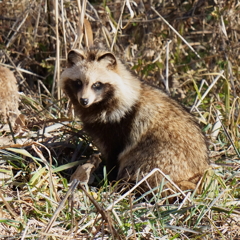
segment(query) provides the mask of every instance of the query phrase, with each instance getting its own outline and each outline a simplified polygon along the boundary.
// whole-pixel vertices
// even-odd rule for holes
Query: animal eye
[[[77,79],[76,82],[78,86],[82,86],[82,81],[79,79]]]
[[[103,85],[101,82],[96,82],[96,83],[92,85],[92,88],[96,90],[98,90],[102,89]]]

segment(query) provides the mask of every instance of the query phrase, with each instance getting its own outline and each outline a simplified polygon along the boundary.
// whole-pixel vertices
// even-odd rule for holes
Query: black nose
[[[86,106],[88,103],[88,99],[86,98],[82,98],[81,97],[80,102],[83,106]]]

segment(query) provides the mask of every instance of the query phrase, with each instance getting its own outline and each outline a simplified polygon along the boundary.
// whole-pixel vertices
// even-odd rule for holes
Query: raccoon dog
[[[118,58],[112,53],[108,51],[96,48],[91,48],[87,50],[71,50],[68,55],[68,65],[61,75],[61,87],[69,97],[74,106],[75,111],[82,121],[84,130],[92,139],[106,160],[108,175],[109,180],[117,180],[124,179],[128,181],[133,182],[145,175],[155,168],[159,168],[167,175],[182,189],[194,189],[205,170],[209,168],[208,159],[207,148],[204,137],[194,119],[184,108],[162,91],[143,82],[129,72]],[[161,173],[157,173],[147,180],[151,187],[158,186],[162,178]]]

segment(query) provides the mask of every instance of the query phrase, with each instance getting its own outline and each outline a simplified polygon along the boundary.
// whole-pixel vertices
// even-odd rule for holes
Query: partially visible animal
[[[12,71],[11,71],[7,68],[0,66],[0,122],[5,123],[7,122],[8,117],[12,125],[19,114],[18,106],[19,106],[18,102],[19,98],[17,82],[15,77]]]
[[[183,190],[195,188],[200,178],[209,167],[208,158],[208,151],[205,138],[194,117],[178,103],[161,90],[141,81],[131,73],[113,53],[99,48],[92,48],[84,50],[72,49],[68,55],[68,65],[61,75],[61,87],[71,100],[76,112],[83,124],[83,128],[99,149],[106,161],[109,180],[118,180],[122,179],[132,182],[139,180],[154,168],[159,168],[167,175]],[[152,187],[158,186],[164,176],[157,173],[148,179],[148,184]]]

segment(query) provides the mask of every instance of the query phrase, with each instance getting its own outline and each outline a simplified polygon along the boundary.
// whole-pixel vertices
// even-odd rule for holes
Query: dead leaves
[[[99,154],[92,154],[90,158],[84,165],[80,165],[73,174],[70,179],[70,183],[71,182],[75,179],[76,179],[82,183],[88,184],[87,183],[89,182],[90,178],[90,174],[94,172],[95,169],[97,169],[101,161],[100,156]]]

